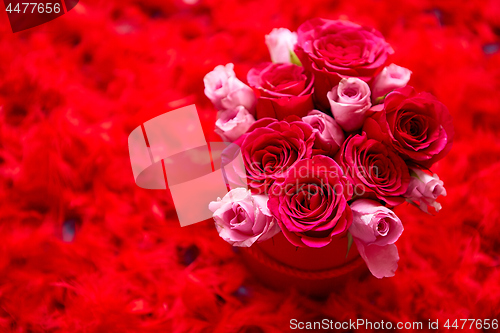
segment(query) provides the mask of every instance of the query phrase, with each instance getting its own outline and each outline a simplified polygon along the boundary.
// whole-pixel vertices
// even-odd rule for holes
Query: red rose
[[[394,51],[379,32],[374,29],[363,27],[347,21],[331,20],[317,18],[305,22],[298,29],[298,41],[295,47],[295,51],[305,68],[313,72],[315,78],[314,95],[318,106],[323,110],[328,110],[330,106],[326,95],[333,87],[337,85],[342,77],[357,77],[368,82],[387,64],[388,58]]]
[[[247,133],[240,138],[236,143],[241,146],[241,152],[247,174],[248,185],[254,194],[261,194],[266,193],[268,188],[272,185],[276,178],[282,177],[284,173],[302,159],[311,157],[312,151],[312,147],[314,143],[315,137],[313,129],[310,125],[303,122],[299,118],[288,121],[279,121],[269,118],[263,118],[254,123],[250,128]]]
[[[385,141],[393,146],[395,150],[399,152],[404,159],[427,168],[447,154],[451,148],[454,134],[452,119],[447,108],[433,96],[427,93],[416,93],[413,87],[408,86],[395,90],[386,97],[383,111],[375,113],[372,118],[366,118],[363,130],[367,132],[368,136]]]
[[[361,197],[368,198],[377,198],[384,201],[390,205],[395,206],[402,203],[404,199],[402,196],[406,193],[410,179],[409,169],[403,159],[390,147],[378,141],[372,139],[368,139],[366,133],[363,134],[350,136],[344,143],[335,158],[346,173],[346,176],[354,187],[354,194]]]
[[[312,75],[306,73],[302,67],[291,64],[264,63],[248,71],[247,79],[250,85],[258,90],[260,93],[257,103],[256,112],[256,118],[259,119],[267,117],[275,118],[281,120],[290,115],[295,115],[302,117],[314,108],[312,100],[313,86],[314,81]]]
[[[345,233],[352,223],[352,215],[351,210],[347,202],[350,198],[351,188],[339,165],[331,158],[319,154],[310,159],[304,159],[289,169],[284,180],[275,182],[269,192],[268,208],[276,218],[285,237],[295,246],[322,247],[330,243],[335,235],[339,235]]]

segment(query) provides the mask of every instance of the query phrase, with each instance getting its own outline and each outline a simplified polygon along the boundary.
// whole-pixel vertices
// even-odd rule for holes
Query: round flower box
[[[310,295],[323,295],[342,287],[348,279],[356,279],[362,273],[368,270],[357,250],[353,243],[346,258],[348,240],[345,235],[336,239],[326,246],[321,248],[295,247],[286,239],[282,233],[278,233],[273,238],[260,243],[256,243],[247,248],[240,248],[240,252],[250,272],[266,285],[275,289],[282,290],[293,288]]]
[[[341,20],[313,19],[301,24],[296,34],[286,29],[273,30],[266,38],[273,62],[255,65],[247,74],[248,86],[237,78],[232,63],[218,66],[204,77],[205,93],[219,112],[215,130],[225,142],[233,142],[223,150],[224,179],[228,192],[209,204],[220,236],[234,246],[238,246],[252,273],[272,287],[282,289],[292,287],[309,294],[324,294],[342,287],[345,281],[359,279],[359,273],[367,269],[377,278],[393,277],[397,269],[399,257],[396,242],[403,232],[403,223],[391,209],[405,202],[410,202],[427,212],[429,208],[439,211],[438,195],[447,195],[442,182],[428,169],[450,151],[454,133],[452,119],[446,107],[434,97],[407,85],[411,75],[411,70],[389,63],[393,49],[376,30]],[[348,252],[349,239],[355,244]]]

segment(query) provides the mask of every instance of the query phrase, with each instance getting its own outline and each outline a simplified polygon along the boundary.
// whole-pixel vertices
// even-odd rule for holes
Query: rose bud
[[[410,79],[412,73],[409,69],[395,65],[396,64],[391,64],[384,68],[380,74],[376,76],[372,85],[372,100],[375,104],[378,97],[383,97],[387,94],[395,89],[403,87],[407,84]]]
[[[436,201],[439,196],[446,196],[447,194],[443,183],[436,174],[430,175],[420,169],[415,168],[411,168],[412,176],[405,196],[409,202],[419,203],[420,209],[428,214],[428,206],[434,207],[437,213],[441,209],[441,205]]]
[[[447,108],[433,96],[427,93],[416,93],[413,87],[406,86],[397,89],[387,95],[384,101],[383,110],[375,113],[365,120],[363,129],[369,136],[378,140],[383,140],[394,148],[407,162],[428,168],[434,163],[444,157],[451,150],[454,134],[452,119]]]
[[[291,54],[297,41],[297,33],[291,31],[285,28],[274,28],[271,33],[265,36],[265,42],[269,50],[272,62],[277,63],[292,63]]]
[[[377,199],[384,201],[391,206],[395,206],[404,202],[403,196],[407,191],[410,180],[410,176],[408,168],[404,160],[389,146],[376,140],[367,138],[366,133],[359,135],[353,135],[346,139],[335,158],[336,160],[346,173],[349,180],[354,187],[354,192],[358,197]]]
[[[366,112],[371,107],[370,96],[370,90],[367,83],[357,78],[350,78],[346,79],[342,79],[339,84],[332,89],[327,95],[331,107],[331,111],[335,120],[346,132],[350,132],[359,129],[363,124]]]
[[[381,205],[375,201],[365,199],[361,199],[353,202],[350,207],[353,215],[353,222],[349,229],[350,232],[361,256],[364,260],[372,274],[377,278],[390,277],[394,276],[399,258],[398,251],[396,245],[394,244],[403,232],[403,226],[400,220],[393,211]]]
[[[245,247],[250,247],[253,243],[263,241],[272,237],[278,233],[280,229],[275,219],[271,215],[267,206],[268,197],[263,195],[251,195],[250,191],[243,188],[234,188],[221,199],[214,201],[209,204],[209,209],[214,213],[213,216],[217,230],[221,238],[234,246]]]
[[[234,111],[225,111],[220,114],[220,118],[216,121],[215,126],[216,124],[215,132],[225,141],[231,142],[236,140],[248,130],[248,129],[255,121],[254,117],[242,106],[238,106]]]
[[[351,223],[352,219],[351,211],[347,203],[350,198],[351,188],[342,170],[334,160],[325,156],[317,155],[309,159],[304,159],[289,169],[283,180],[274,183],[269,192],[269,199],[268,206],[271,212],[276,218],[284,235],[293,245],[303,247],[322,247],[328,245],[334,237],[339,237],[345,234]]]
[[[344,132],[332,117],[318,110],[311,110],[302,120],[312,126],[316,133],[315,142],[313,148],[313,155],[323,154],[321,155],[333,156],[345,140]]]
[[[251,88],[236,78],[234,71],[234,65],[230,63],[225,66],[219,65],[211,72],[205,75],[204,79],[205,91],[204,89],[205,94],[213,103],[217,110],[221,111],[232,110],[236,109],[238,106],[242,106],[251,113],[253,113],[256,102],[256,96]]]
[[[307,71],[311,71],[315,78],[315,103],[321,110],[326,111],[330,107],[327,97],[327,92],[337,85],[342,77],[357,77],[366,82],[370,82],[389,61],[389,57],[394,51],[378,31],[346,21],[315,18],[303,23],[297,30],[298,39],[294,51]]]
[[[256,112],[256,118],[259,119],[267,117],[274,118],[281,120],[291,115],[295,115],[301,117],[306,115],[313,107],[312,95],[313,91],[313,78],[310,74],[305,72],[303,67],[290,64],[264,63],[248,71],[247,79],[250,85],[259,91],[260,95],[257,101]]]

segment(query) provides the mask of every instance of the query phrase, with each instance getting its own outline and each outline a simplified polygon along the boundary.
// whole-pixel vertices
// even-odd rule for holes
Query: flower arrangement
[[[237,146],[243,160],[247,186],[232,188],[227,195],[209,204],[219,235],[232,245],[248,247],[255,243],[268,240],[281,231],[293,246],[318,248],[325,246],[341,237],[349,237],[348,248],[354,243],[372,274],[378,278],[394,276],[399,258],[395,243],[403,232],[403,224],[392,209],[403,202],[410,202],[426,212],[438,212],[441,207],[436,198],[447,195],[443,183],[429,168],[448,153],[452,145],[454,133],[451,117],[446,107],[430,94],[416,91],[408,83],[412,71],[389,62],[394,50],[378,31],[346,21],[313,19],[303,23],[295,33],[283,28],[273,30],[265,39],[273,62],[259,64],[249,71],[247,77],[248,85],[236,78],[233,65],[218,66],[204,77],[205,93],[219,111],[215,129],[222,139]]]

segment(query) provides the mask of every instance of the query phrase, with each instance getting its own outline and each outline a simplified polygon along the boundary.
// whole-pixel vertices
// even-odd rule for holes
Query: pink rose
[[[421,211],[428,212],[428,206],[434,207],[437,213],[441,209],[441,205],[436,201],[439,196],[446,196],[447,194],[443,183],[436,174],[430,175],[421,169],[411,168],[412,176],[405,196],[409,202],[419,203]]]
[[[371,93],[367,83],[357,78],[349,78],[347,79],[342,79],[327,95],[327,97],[331,107],[331,111],[335,120],[347,133],[358,129],[362,127],[367,111],[371,106],[370,97]]]
[[[241,147],[241,152],[247,175],[248,185],[252,192],[258,194],[266,193],[268,189],[277,178],[283,177],[283,174],[302,159],[311,157],[315,135],[313,129],[310,125],[303,122],[298,117],[294,117],[289,121],[277,121],[276,119],[264,118],[257,121],[251,126],[247,133],[242,136],[236,143]]]
[[[274,183],[269,192],[269,198],[268,207],[277,220],[285,237],[295,246],[308,247],[323,247],[330,243],[335,236],[344,235],[351,223],[352,219],[351,211],[347,203],[350,198],[351,189],[346,178],[343,174],[342,170],[334,160],[326,156],[318,155],[310,159],[305,159],[290,168],[283,179]]]
[[[256,98],[254,93],[251,88],[236,78],[234,71],[234,65],[230,63],[225,66],[219,65],[211,72],[204,76],[205,94],[213,103],[217,110],[223,111],[236,109],[239,106],[244,106],[251,114],[254,110],[256,102]]]
[[[412,73],[409,69],[395,65],[396,64],[391,64],[384,68],[381,73],[376,76],[372,85],[372,99],[375,103],[376,99],[384,96],[395,89],[403,87],[407,84],[410,79]]]
[[[407,85],[403,88],[398,88],[386,96],[382,112],[377,112],[365,120],[363,129],[369,137],[384,141],[389,144],[407,161],[428,168],[435,162],[444,157],[451,150],[454,134],[452,119],[447,108],[434,97],[427,93],[416,93],[413,87]]]
[[[387,63],[389,57],[394,51],[379,32],[374,29],[367,28],[347,21],[331,20],[316,18],[305,22],[297,29],[298,39],[295,48],[295,52],[305,68],[313,73],[315,77],[315,98],[321,110],[328,110],[329,104],[326,95],[343,77],[357,77],[369,83]]]
[[[302,120],[312,126],[316,134],[315,142],[313,148],[313,155],[323,154],[321,155],[333,156],[345,140],[344,132],[332,117],[318,110],[311,110]]]
[[[361,197],[377,199],[384,201],[391,206],[395,206],[404,202],[403,196],[406,192],[410,181],[410,176],[408,168],[404,160],[390,147],[376,140],[367,138],[366,133],[353,135],[346,139],[335,158],[336,160],[346,173],[349,180],[354,187],[355,194]]]
[[[396,245],[394,244],[403,232],[403,226],[400,220],[393,211],[381,205],[375,201],[364,199],[354,201],[351,205],[353,217],[353,221],[349,230],[361,256],[364,260],[372,274],[377,278],[390,277],[394,276],[398,266],[397,263],[399,259],[398,252]]]
[[[268,196],[260,195],[251,196],[251,192],[243,188],[234,188],[221,199],[214,201],[209,204],[209,208],[213,213],[215,224],[220,236],[226,241],[234,246],[245,247],[249,247],[254,243],[266,240],[277,234],[280,230],[278,225],[270,213],[267,207]]]
[[[216,121],[215,126],[216,124],[215,132],[225,141],[231,142],[237,139],[248,130],[248,129],[255,121],[254,117],[242,106],[238,106],[234,111],[225,111],[220,114],[220,118]]]
[[[256,118],[259,119],[267,117],[275,118],[281,120],[290,115],[305,116],[313,107],[312,95],[313,91],[313,77],[309,74],[305,72],[303,67],[290,64],[263,63],[248,72],[247,78],[250,85],[258,90],[260,95],[257,101],[256,112]]]
[[[265,42],[269,50],[272,62],[277,63],[292,63],[291,58],[291,52],[293,52],[294,47],[297,42],[297,33],[291,31],[285,28],[274,28],[271,33],[265,36]]]

